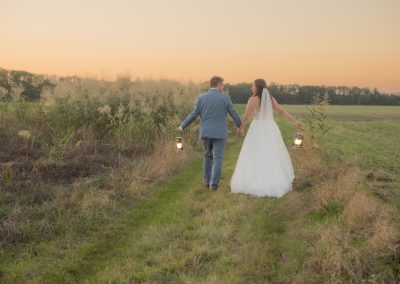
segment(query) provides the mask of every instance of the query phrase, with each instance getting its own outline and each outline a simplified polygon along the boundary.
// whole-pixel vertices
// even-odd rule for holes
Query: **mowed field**
[[[324,154],[306,147],[295,150],[292,145],[296,131],[289,122],[274,114],[292,158],[296,176],[294,190],[281,199],[256,197],[230,193],[229,183],[243,139],[234,136],[232,124],[226,152],[220,191],[212,193],[202,187],[201,147],[191,148],[184,154],[195,157],[189,160],[182,169],[162,184],[153,186],[151,194],[146,195],[133,209],[120,212],[112,221],[101,225],[92,234],[78,238],[66,235],[47,241],[37,241],[2,250],[0,261],[0,281],[6,283],[252,283],[358,283],[364,281],[394,283],[400,281],[400,220],[400,107],[362,106],[325,106],[324,111],[328,116],[328,124],[333,127],[326,135],[323,141]],[[307,106],[283,105],[282,107],[300,118],[307,113]],[[245,105],[236,105],[240,112],[244,112]]]
[[[324,139],[325,148],[329,161],[343,163],[343,167],[359,167],[367,176],[371,183],[372,190],[382,198],[391,200],[396,207],[400,210],[400,106],[369,106],[347,105],[343,106],[333,105],[327,105],[320,108],[328,117],[328,123],[332,128],[328,133]],[[282,134],[286,140],[286,144],[289,145],[294,134],[289,122],[275,114],[275,118],[280,126]],[[308,109],[312,106],[302,105],[282,105],[283,108],[301,120],[309,113]],[[243,113],[246,105],[239,105],[238,108]]]
[[[338,160],[351,166],[357,166],[369,173],[375,173],[388,176],[388,178],[381,178],[382,194],[397,196],[394,200],[400,210],[400,118],[400,106],[335,106],[331,105],[322,107],[324,111],[328,116],[329,120],[329,124],[333,127],[324,140],[328,154],[328,158],[332,160]],[[300,117],[307,113],[307,106],[295,105],[285,105],[284,108],[290,112]],[[384,184],[385,180],[389,183]],[[379,188],[379,184],[375,185]]]
[[[324,141],[329,152],[329,158],[335,158],[342,157],[348,164],[359,166],[365,169],[376,170],[383,170],[393,178],[398,180],[400,173],[400,106],[346,106],[328,105],[321,108],[328,117],[329,125],[333,127]],[[302,105],[282,105],[282,107],[300,119],[308,113],[310,106]],[[280,118],[278,114],[274,117],[282,127],[287,127],[289,123]],[[245,105],[239,105],[237,108],[244,112]],[[281,128],[281,132],[286,130]]]

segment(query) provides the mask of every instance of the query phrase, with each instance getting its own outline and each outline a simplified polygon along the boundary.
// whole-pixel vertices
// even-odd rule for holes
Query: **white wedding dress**
[[[281,197],[286,193],[292,190],[292,183],[295,177],[291,160],[280,131],[273,117],[273,113],[272,102],[268,91],[265,87],[262,93],[261,104],[259,112],[253,108],[253,120],[249,128],[242,147],[230,184],[232,193],[243,193],[261,196]]]

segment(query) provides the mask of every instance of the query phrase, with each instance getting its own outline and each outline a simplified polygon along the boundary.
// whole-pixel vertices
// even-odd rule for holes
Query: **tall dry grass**
[[[306,237],[310,245],[303,269],[293,280],[298,283],[358,283],[362,282],[381,283],[395,283],[400,281],[400,228],[398,211],[392,205],[378,198],[370,192],[367,179],[365,173],[358,168],[350,167],[344,162],[328,162],[323,142],[320,138],[318,148],[313,147],[313,141],[306,141],[305,147],[300,150],[293,150],[291,154],[296,168],[295,193],[288,198],[289,204],[295,207],[297,216],[309,216],[305,220],[301,235]],[[305,137],[310,137],[307,132]]]
[[[148,193],[151,186],[166,179],[172,172],[181,167],[191,158],[187,154],[177,155],[174,148],[175,130],[180,121],[192,106],[195,96],[202,92],[203,85],[165,80],[140,80],[132,81],[128,78],[119,78],[116,82],[72,77],[68,78],[55,78],[51,79],[54,87],[45,89],[42,94],[41,101],[36,103],[17,101],[0,104],[0,247],[36,240],[48,240],[60,234],[76,236],[83,235],[109,221],[112,216],[134,205],[135,201]],[[186,141],[186,147],[196,146],[195,139]]]

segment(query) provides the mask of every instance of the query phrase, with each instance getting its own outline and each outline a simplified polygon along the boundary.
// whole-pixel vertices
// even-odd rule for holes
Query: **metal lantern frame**
[[[184,151],[183,144],[183,137],[181,136],[177,136],[176,139],[176,148],[177,152],[182,152]]]
[[[300,133],[296,133],[294,142],[294,146],[297,148],[303,147],[302,146],[304,142],[304,134],[299,132]]]

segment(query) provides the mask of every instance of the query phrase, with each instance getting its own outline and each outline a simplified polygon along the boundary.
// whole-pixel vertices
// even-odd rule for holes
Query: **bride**
[[[231,192],[238,193],[244,193],[259,196],[264,196],[281,197],[286,193],[292,190],[292,183],[295,177],[291,160],[288,152],[284,143],[279,129],[273,117],[273,109],[295,123],[298,128],[302,123],[280,107],[276,100],[269,94],[266,83],[264,79],[258,79],[253,82],[252,91],[253,94],[248,101],[245,113],[242,118],[240,130],[243,136],[245,127],[250,115],[252,114],[253,120],[249,128],[242,147],[231,181]]]

